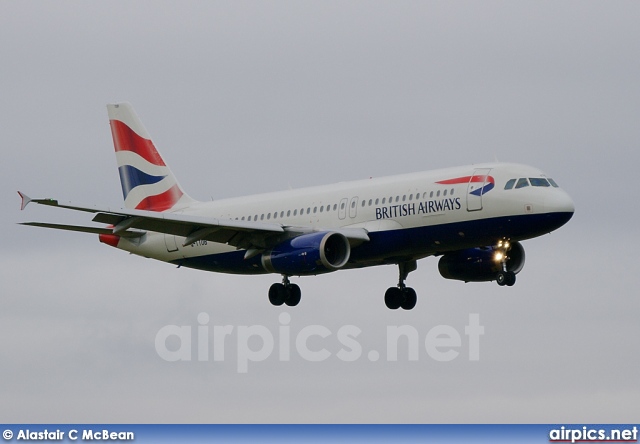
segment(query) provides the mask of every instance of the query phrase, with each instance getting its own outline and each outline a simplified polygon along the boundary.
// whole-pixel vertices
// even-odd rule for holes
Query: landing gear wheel
[[[409,287],[403,289],[404,299],[400,306],[405,310],[410,310],[414,308],[417,302],[417,295],[414,289]]]
[[[507,272],[506,273],[506,280],[505,284],[508,286],[512,286],[515,284],[516,280],[516,276],[514,272],[513,271],[509,271]]]
[[[284,303],[287,298],[287,292],[286,288],[283,284],[279,283],[274,283],[269,290],[269,300],[273,306],[280,306]]]
[[[512,286],[515,284],[516,280],[516,276],[514,272],[512,271],[501,271],[497,273],[496,278],[496,282],[497,282],[499,286]]]
[[[506,285],[507,280],[506,273],[508,272],[503,271],[499,271],[496,276],[496,281],[499,286],[503,286]]]
[[[391,287],[386,290],[385,296],[385,303],[388,308],[394,310],[398,309],[401,305],[404,299],[402,291],[396,287]]]
[[[388,308],[394,310],[401,308],[409,311],[415,307],[417,300],[417,296],[415,290],[409,287],[402,288],[392,287],[385,292],[385,303]]]
[[[385,304],[390,309],[395,310],[401,307],[406,310],[410,310],[415,307],[417,300],[416,291],[409,287],[406,287],[404,283],[409,273],[417,269],[417,264],[416,260],[410,260],[408,261],[398,263],[399,271],[399,281],[397,287],[390,287],[385,294]]]
[[[301,299],[301,291],[299,286],[295,284],[290,284],[286,289],[287,297],[284,302],[288,306],[297,306]]]
[[[301,291],[298,285],[290,283],[288,276],[284,275],[283,278],[282,283],[276,283],[271,286],[268,294],[270,303],[275,306],[280,306],[284,304],[291,307],[298,305],[301,299]]]

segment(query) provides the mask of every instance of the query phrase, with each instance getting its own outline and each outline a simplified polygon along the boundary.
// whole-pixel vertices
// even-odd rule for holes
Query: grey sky
[[[636,2],[151,2],[0,2],[0,146],[3,154],[0,201],[4,236],[0,272],[0,369],[1,417],[8,422],[637,422],[640,409],[638,294],[638,211],[634,196],[640,147],[640,5]],[[514,288],[446,281],[439,276],[435,258],[423,260],[407,282],[418,291],[418,304],[412,312],[386,310],[382,294],[398,280],[396,267],[384,267],[296,279],[303,291],[303,301],[295,309],[272,308],[265,293],[278,276],[245,277],[209,274],[131,256],[98,243],[94,236],[17,226],[16,222],[31,220],[87,223],[91,218],[51,208],[30,207],[20,214],[17,189],[34,196],[119,207],[122,200],[105,105],[117,101],[131,102],[183,186],[194,198],[210,199],[494,160],[513,161],[541,167],[573,196],[577,211],[570,223],[555,233],[524,243],[528,260]],[[327,326],[335,335],[311,344],[334,354],[325,362],[278,362],[277,354],[238,375],[233,349],[223,362],[165,362],[155,353],[154,338],[159,329],[168,324],[197,326],[197,314],[208,312],[211,325],[264,325],[277,334],[280,313],[290,313],[292,333],[312,324]],[[471,313],[478,313],[485,329],[479,362],[468,362],[464,334],[460,357],[451,362],[435,362],[421,349],[419,361],[369,362],[368,350],[384,351],[386,326],[411,324],[423,339],[431,327],[447,323],[462,333]],[[343,324],[360,327],[363,356],[353,364],[338,360],[335,333]]]

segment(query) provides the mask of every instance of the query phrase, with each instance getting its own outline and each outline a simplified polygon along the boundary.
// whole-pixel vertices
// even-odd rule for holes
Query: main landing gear
[[[509,240],[503,240],[498,243],[495,255],[495,259],[500,263],[502,269],[496,274],[496,281],[499,286],[513,286],[516,281],[516,276],[515,272],[507,270],[507,261],[509,260],[508,253],[511,247]]]
[[[415,261],[402,262],[398,264],[399,268],[399,282],[397,287],[390,287],[385,293],[385,303],[388,308],[394,310],[400,308],[407,310],[411,310],[415,307],[417,300],[417,295],[414,289],[406,286],[404,283],[409,273],[417,269],[417,262]]]
[[[283,276],[282,283],[274,283],[269,290],[269,299],[271,303],[276,306],[282,305],[283,303],[289,306],[297,306],[301,299],[301,291],[298,285],[290,283],[288,276]]]

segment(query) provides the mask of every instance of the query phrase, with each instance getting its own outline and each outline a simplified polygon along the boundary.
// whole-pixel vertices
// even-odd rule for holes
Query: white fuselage
[[[200,202],[172,209],[174,213],[226,220],[265,222],[324,231],[343,228],[363,228],[371,235],[371,241],[353,249],[353,260],[344,268],[410,260],[463,248],[484,246],[503,238],[522,240],[550,232],[565,223],[573,212],[573,203],[567,193],[555,186],[527,186],[505,190],[505,185],[510,179],[547,178],[539,169],[517,164],[491,163],[348,182],[206,202]],[[266,272],[255,263],[251,267],[223,265],[225,254],[237,252],[237,248],[225,244],[203,241],[184,246],[185,237],[150,232],[138,240],[121,239],[118,247],[136,254],[196,268],[242,273]],[[472,181],[471,177],[490,177],[494,186],[487,187],[488,181]],[[201,258],[194,264],[190,262],[192,258]]]

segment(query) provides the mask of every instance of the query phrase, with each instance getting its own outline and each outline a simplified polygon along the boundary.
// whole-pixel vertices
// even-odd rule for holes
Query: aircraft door
[[[487,178],[491,169],[487,168],[474,170],[473,176],[469,180],[466,198],[467,198],[467,211],[477,211],[482,210],[483,206],[482,201],[482,196],[484,192],[484,188],[487,182]]]
[[[350,218],[354,218],[357,216],[357,212],[358,202],[359,198],[356,196],[351,199],[349,207],[349,214]]]
[[[166,249],[167,247],[167,252],[174,252],[178,250],[178,247],[176,242],[175,235],[164,234],[164,238]]]
[[[348,199],[347,198],[343,198],[340,202],[339,207],[339,211],[338,215],[340,220],[344,220],[346,217]]]
[[[166,248],[169,253],[173,252],[178,251],[178,247],[175,235],[164,234],[164,240]],[[176,214],[182,214],[184,210],[179,210],[181,211],[176,212]]]

